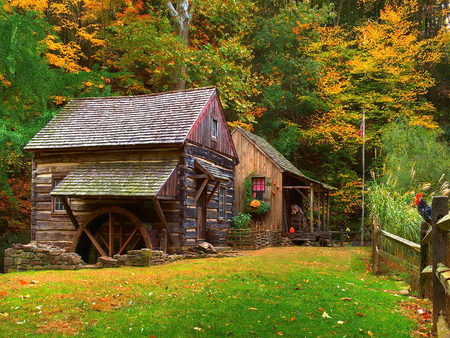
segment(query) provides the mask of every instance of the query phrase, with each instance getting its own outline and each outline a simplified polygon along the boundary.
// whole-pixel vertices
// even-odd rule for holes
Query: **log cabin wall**
[[[254,219],[262,223],[266,228],[273,227],[281,230],[281,224],[283,217],[283,204],[282,173],[279,167],[274,164],[270,159],[256,147],[240,132],[235,132],[232,136],[240,161],[235,170],[235,200],[234,205],[236,214],[241,213],[245,213],[244,207],[245,197],[245,178],[250,174],[254,177],[264,177],[266,181],[265,201],[270,205],[271,209],[267,214],[263,215],[253,216]]]
[[[49,243],[66,248],[70,247],[75,231],[74,227],[66,213],[56,214],[52,212],[52,198],[50,194],[53,188],[53,181],[54,177],[62,178],[81,163],[98,162],[149,162],[157,160],[163,160],[175,156],[182,157],[182,150],[174,148],[162,151],[142,150],[115,151],[75,152],[53,153],[35,152],[33,158],[32,183],[32,210],[31,225],[32,239],[40,242]],[[70,205],[78,221],[83,222],[91,212],[102,206],[111,205],[118,205],[133,211],[143,211],[150,220],[156,223],[160,222],[155,212],[151,210],[153,204],[150,200],[140,199],[92,198],[70,198]],[[170,229],[175,234],[180,234],[184,232],[180,225],[182,218],[180,200],[168,200],[161,203]],[[175,183],[169,180],[169,186],[164,188],[167,192],[173,191]]]
[[[206,229],[215,228],[229,228],[231,224],[231,219],[234,214],[234,204],[233,204],[235,192],[234,187],[235,173],[234,175],[235,159],[229,156],[201,146],[197,144],[190,142],[186,147],[184,162],[184,199],[183,197],[185,221],[184,221],[186,245],[194,244],[198,240],[197,225],[198,216],[197,203],[195,197],[198,191],[199,181],[195,176],[199,173],[195,166],[195,160],[198,159],[213,164],[220,172],[222,176],[227,177],[228,180],[220,183],[220,187],[226,188],[225,205],[225,217],[221,220],[218,214],[219,206],[219,190],[215,191],[206,207]],[[208,195],[213,192],[216,182],[213,178],[208,184],[206,189]]]

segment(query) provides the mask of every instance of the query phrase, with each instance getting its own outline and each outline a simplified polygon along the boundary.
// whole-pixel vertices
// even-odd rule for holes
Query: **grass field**
[[[240,256],[178,261],[168,265],[152,267],[70,271],[49,271],[16,273],[0,275],[0,337],[65,337],[74,335],[88,337],[147,337],[151,338],[180,337],[394,337],[410,337],[416,328],[416,322],[404,314],[400,303],[409,299],[399,291],[406,287],[398,282],[374,276],[366,270],[369,253],[366,249],[351,247],[341,248],[290,247],[286,248],[270,248],[244,253]]]

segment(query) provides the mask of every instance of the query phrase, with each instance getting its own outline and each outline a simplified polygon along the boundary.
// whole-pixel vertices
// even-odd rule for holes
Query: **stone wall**
[[[5,250],[5,260],[4,258],[5,273],[12,272],[36,270],[75,270],[80,268],[83,263],[81,257],[75,253],[70,253],[61,248],[33,242],[29,244],[14,244],[12,247]]]
[[[185,257],[182,255],[169,255],[161,251],[153,251],[150,249],[142,249],[140,250],[129,250],[127,254],[121,255],[114,255],[114,258],[108,257],[100,257],[97,264],[101,267],[111,267],[128,266],[143,267],[148,266],[159,265],[181,259]]]

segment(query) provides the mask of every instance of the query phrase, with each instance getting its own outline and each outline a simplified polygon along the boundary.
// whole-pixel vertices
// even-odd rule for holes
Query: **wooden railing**
[[[448,237],[448,232],[450,229],[450,218],[448,201],[448,197],[442,196],[433,197],[432,204],[432,217],[431,226],[424,221],[421,226],[421,245],[415,243],[383,230],[378,219],[373,219],[372,232],[372,247],[373,257],[372,266],[374,273],[378,273],[380,266],[380,258],[383,258],[396,264],[405,267],[410,270],[420,273],[419,292],[420,296],[430,298],[433,302],[433,328],[439,337],[450,337],[450,330],[448,324],[447,314],[450,314],[450,255],[447,255]],[[420,260],[419,265],[412,264],[383,250],[381,237],[389,241],[392,241],[414,252],[419,253]]]

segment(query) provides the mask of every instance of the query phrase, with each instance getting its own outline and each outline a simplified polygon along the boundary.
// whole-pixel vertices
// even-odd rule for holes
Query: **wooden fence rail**
[[[381,257],[410,270],[420,273],[419,292],[420,296],[430,298],[433,302],[433,328],[438,337],[446,337],[450,338],[450,331],[447,316],[450,312],[450,257],[447,253],[448,241],[448,232],[450,229],[450,218],[448,201],[448,197],[442,196],[433,197],[431,206],[432,208],[431,226],[424,221],[421,226],[421,243],[420,245],[390,233],[381,229],[381,225],[378,219],[374,218],[372,223],[372,266],[374,273],[378,273],[379,271]],[[420,266],[412,264],[401,259],[383,250],[382,245],[381,236],[385,239],[396,243],[416,253],[420,253]],[[432,288],[431,292],[428,290]]]

